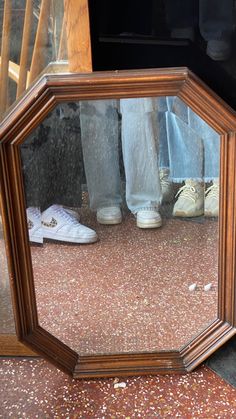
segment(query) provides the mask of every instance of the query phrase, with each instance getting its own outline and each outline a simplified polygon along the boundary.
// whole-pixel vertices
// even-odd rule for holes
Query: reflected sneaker
[[[35,207],[30,207],[26,209],[27,216],[27,220],[29,236],[29,241],[32,243],[43,244],[43,233],[41,223],[41,212],[39,208]]]
[[[122,222],[122,215],[120,207],[114,206],[112,207],[108,207],[100,208],[97,212],[97,219],[98,223],[106,225],[113,225],[118,224]]]
[[[204,211],[204,188],[202,183],[193,180],[187,179],[184,186],[180,188],[176,196],[178,198],[174,206],[173,211],[173,216],[180,217],[194,217],[203,215]]]
[[[160,180],[162,195],[162,202],[170,202],[173,200],[174,196],[173,184],[169,177],[169,169],[160,169]]]
[[[161,227],[162,223],[162,220],[160,215],[158,211],[156,210],[141,210],[137,212],[137,227],[145,229],[145,228],[149,229],[152,228],[156,228]]]
[[[231,52],[231,41],[229,40],[209,40],[207,43],[207,48],[206,52],[209,57],[213,60],[218,61],[224,61],[230,58]]]
[[[205,210],[204,212],[205,216],[210,217],[218,217],[219,213],[219,180],[217,180],[213,182],[213,184],[206,190],[205,195]]]
[[[52,205],[46,210],[42,214],[42,223],[43,237],[50,240],[54,241],[58,241],[70,243],[75,243],[82,244],[93,243],[97,241],[98,237],[95,231],[79,223],[75,217],[67,212],[62,206],[58,205]]]
[[[80,221],[80,217],[79,213],[76,208],[68,207],[63,206],[64,210],[78,221]]]

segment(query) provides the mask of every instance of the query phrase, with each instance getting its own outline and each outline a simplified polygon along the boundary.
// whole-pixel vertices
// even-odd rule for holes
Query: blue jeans
[[[183,102],[179,98],[167,97],[167,98],[157,98],[157,105],[161,113],[156,117],[161,118],[160,131],[160,168],[170,168],[170,176],[174,182],[180,182],[190,178],[201,181],[209,182],[219,177],[220,138],[218,134],[204,121]]]
[[[166,8],[167,22],[170,28],[171,29],[176,28],[193,27],[199,25],[199,29],[203,37],[206,41],[220,39],[227,39],[231,36],[233,29],[233,0],[166,0]]]
[[[90,200],[90,207],[95,210],[104,207],[121,205],[121,194],[118,147],[119,141],[119,116],[116,101],[110,100],[97,101],[85,101],[80,103],[81,134],[85,169]],[[155,115],[152,99],[120,99],[120,110],[122,117],[122,147],[126,181],[126,199],[128,208],[134,213],[141,209],[152,208],[158,208],[161,198],[161,192],[157,159],[157,137],[155,127]]]

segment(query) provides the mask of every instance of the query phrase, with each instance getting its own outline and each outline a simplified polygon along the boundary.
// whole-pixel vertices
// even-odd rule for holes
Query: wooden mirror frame
[[[182,373],[192,370],[236,333],[235,323],[236,221],[236,113],[190,71],[185,68],[108,72],[102,72],[86,74],[44,75],[11,110],[2,123],[0,129],[0,172],[3,209],[8,248],[8,255],[13,296],[17,335],[19,340],[62,370],[76,378],[120,376],[177,372]],[[71,101],[133,97],[155,97],[157,96],[178,96],[214,129],[221,137],[219,244],[219,268],[218,317],[205,329],[179,350],[145,353],[129,353],[106,355],[81,356],[64,344],[41,327],[38,322],[32,263],[28,237],[24,191],[20,154],[20,146],[29,135],[59,103]]]

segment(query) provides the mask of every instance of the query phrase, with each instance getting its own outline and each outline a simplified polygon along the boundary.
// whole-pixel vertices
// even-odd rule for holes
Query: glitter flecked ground
[[[96,229],[100,239],[98,243],[91,245],[64,245],[46,242],[42,248],[31,246],[33,263],[39,319],[40,324],[47,330],[80,354],[87,354],[156,351],[181,348],[199,333],[217,317],[217,305],[218,223],[213,220],[191,221],[165,218],[163,228],[148,230],[141,230],[136,227],[134,217],[127,212],[121,225],[113,226],[104,226],[97,224],[95,217],[85,211],[82,215],[82,222]],[[194,283],[198,284],[196,290],[192,293],[188,287]],[[213,284],[208,292],[204,287],[209,283]]]
[[[209,369],[204,366],[189,374],[183,375],[174,375],[120,378],[118,382],[124,382],[127,387],[115,389],[114,385],[118,379],[75,380],[67,376],[44,361],[39,359],[0,359],[0,418],[6,419],[11,418],[43,419],[48,418],[85,419],[89,418],[98,419],[135,419],[170,418],[193,419],[197,418],[206,419],[232,419],[236,417],[236,390]]]

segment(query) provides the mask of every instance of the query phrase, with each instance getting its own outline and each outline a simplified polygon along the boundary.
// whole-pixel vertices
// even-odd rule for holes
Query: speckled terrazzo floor
[[[170,418],[193,419],[197,418],[206,419],[232,419],[236,417],[236,390],[206,367],[202,366],[192,373],[184,375],[174,375],[120,378],[119,381],[126,384],[125,388],[114,389],[115,379],[75,380],[62,373],[41,359],[0,359],[0,418],[6,419],[11,418],[43,419],[48,418],[85,419],[89,418],[98,419],[135,419]]]
[[[82,222],[96,229],[100,239],[98,243],[91,245],[74,246],[49,243],[45,243],[43,248],[31,247],[34,271],[39,319],[42,326],[80,354],[156,351],[179,348],[186,344],[217,317],[217,243],[218,225],[217,221],[204,219],[191,221],[165,218],[163,228],[152,230],[143,230],[136,228],[134,217],[127,212],[121,225],[113,226],[98,225],[94,216],[84,210],[82,214]],[[188,287],[194,283],[198,284],[196,290],[192,293]],[[211,291],[205,291],[203,286],[212,283]]]

